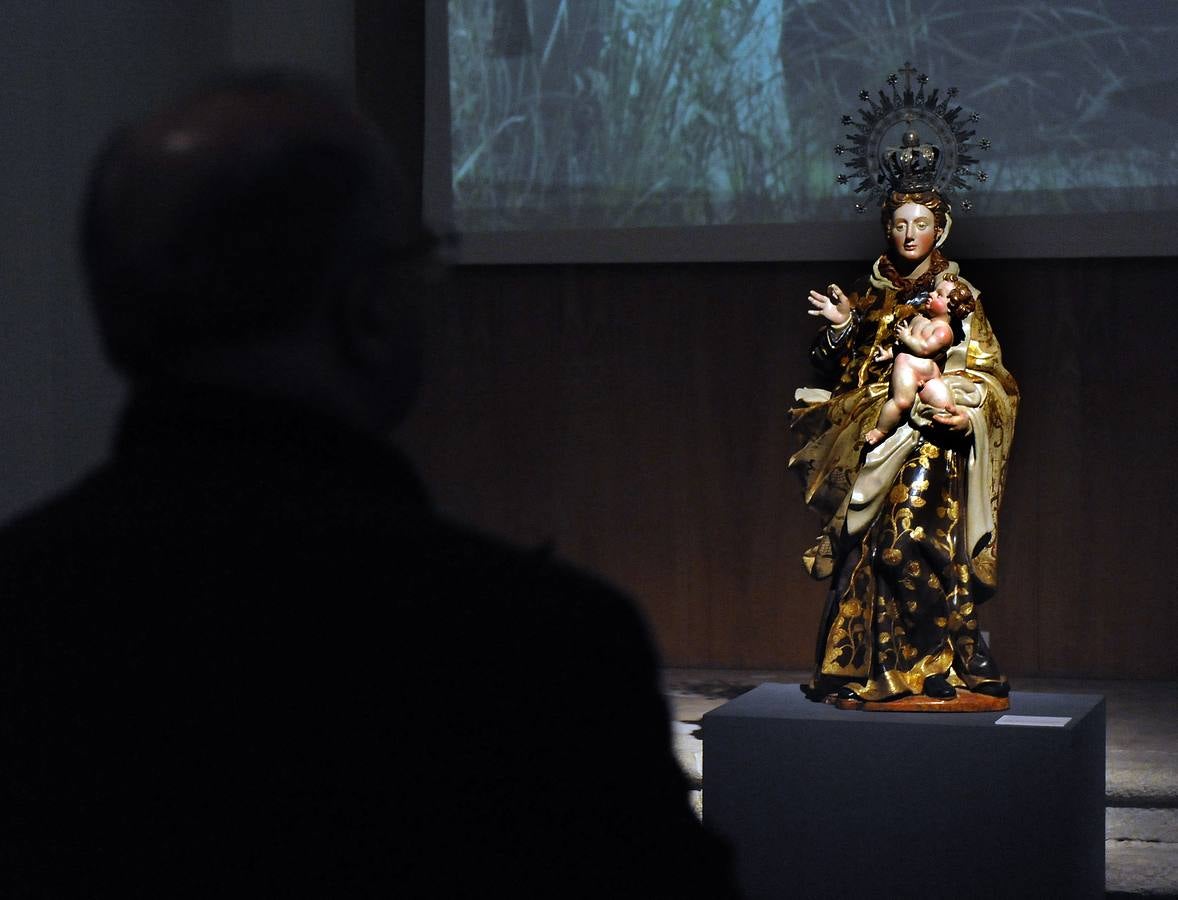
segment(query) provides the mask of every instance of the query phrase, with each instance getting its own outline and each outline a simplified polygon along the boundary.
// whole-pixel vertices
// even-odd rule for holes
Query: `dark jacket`
[[[131,405],[110,461],[75,487],[0,532],[0,896],[172,896],[185,895],[456,896],[507,893],[514,896],[722,896],[729,890],[724,856],[687,809],[684,780],[674,761],[651,641],[631,602],[610,587],[547,556],[509,546],[439,518],[407,463],[387,445],[309,412],[229,392],[172,388],[145,393]]]

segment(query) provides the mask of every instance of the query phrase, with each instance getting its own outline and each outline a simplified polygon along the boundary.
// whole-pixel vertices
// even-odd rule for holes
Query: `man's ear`
[[[348,362],[365,372],[382,372],[396,365],[398,359],[419,342],[420,326],[414,298],[409,296],[408,285],[393,266],[367,268],[352,272],[336,303],[336,318],[337,340],[341,353]]]
[[[383,425],[390,426],[399,422],[411,407],[420,385],[422,362],[422,328],[416,279],[396,265],[354,273],[335,302],[335,341],[340,360],[353,375],[353,385],[360,396]]]

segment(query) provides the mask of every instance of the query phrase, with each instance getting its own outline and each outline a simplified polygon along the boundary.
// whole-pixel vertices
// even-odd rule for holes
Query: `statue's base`
[[[939,699],[921,695],[913,695],[885,701],[874,701],[855,699],[842,699],[834,698],[830,702],[839,709],[884,712],[926,712],[941,713],[964,712],[998,712],[1010,709],[1009,697],[995,697],[959,689],[956,696],[950,699]]]
[[[704,821],[732,843],[740,883],[748,899],[794,897],[897,897],[924,894],[969,898],[1037,897],[1104,898],[1105,815],[1105,714],[1102,696],[1016,692],[1005,699],[1011,709],[948,715],[899,715],[895,705],[862,716],[806,699],[797,685],[763,684],[704,716]]]

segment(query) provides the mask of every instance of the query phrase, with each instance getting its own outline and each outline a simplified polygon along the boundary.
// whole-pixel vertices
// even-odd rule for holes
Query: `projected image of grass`
[[[1051,192],[1055,212],[1100,208],[1086,188],[1178,186],[1178,123],[1168,109],[1178,85],[1178,55],[1166,53],[1178,30],[1152,3],[951,3],[860,0],[449,0],[452,172],[456,226],[462,230],[783,222],[854,215],[851,193],[834,182],[840,165],[831,148],[843,138],[840,116],[855,112],[859,90],[875,90],[907,60],[930,77],[930,87],[960,86],[963,106],[984,115],[977,134],[993,139],[993,149],[981,157],[990,177],[981,203],[987,212],[1023,211]]]

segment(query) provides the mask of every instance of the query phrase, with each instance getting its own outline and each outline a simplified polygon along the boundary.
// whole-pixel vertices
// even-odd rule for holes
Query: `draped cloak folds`
[[[845,684],[863,699],[880,700],[921,692],[926,677],[944,674],[954,686],[972,688],[985,682],[1003,681],[978,628],[977,608],[995,592],[998,543],[997,522],[1018,401],[1017,384],[1003,366],[999,348],[974,287],[960,277],[957,265],[934,254],[928,273],[913,281],[898,280],[881,256],[868,279],[849,293],[853,317],[844,330],[822,330],[811,349],[813,363],[835,381],[833,389],[801,388],[795,397],[804,404],[792,410],[792,429],[801,446],[789,462],[803,479],[806,503],[821,515],[824,524],[815,545],[804,554],[805,566],[815,579],[832,579],[818,636],[813,689],[823,694]],[[893,341],[894,324],[912,310],[903,306],[950,272],[975,295],[976,307],[961,323],[960,339],[949,349],[941,367],[955,405],[969,416],[970,433],[962,438],[928,425],[937,411],[917,399],[906,422],[866,454],[864,434],[873,428],[890,391],[892,360],[876,361],[877,350]]]

